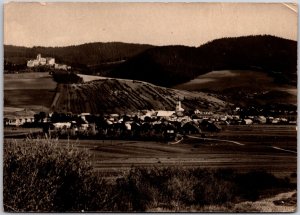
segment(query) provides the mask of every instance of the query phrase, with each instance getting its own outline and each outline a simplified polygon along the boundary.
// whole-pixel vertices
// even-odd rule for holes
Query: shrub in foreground
[[[116,197],[115,202],[119,202],[122,204],[117,204],[115,210],[120,211],[150,211],[154,208],[165,208],[169,210],[175,210],[179,211],[192,205],[204,206],[213,205],[223,206],[230,203],[250,200],[255,201],[269,193],[271,195],[288,190],[297,188],[295,184],[290,183],[288,179],[280,179],[265,171],[252,171],[245,173],[241,173],[228,169],[214,169],[166,167],[168,168],[132,168],[129,173],[122,178],[117,180],[116,187]]]
[[[30,140],[22,142],[16,142],[10,141],[4,143],[4,163],[3,180],[4,188],[3,192],[4,206],[5,211],[29,212],[30,211],[54,212],[71,211],[94,211],[104,208],[107,195],[104,181],[94,176],[88,155],[69,146],[64,147],[56,145],[59,144],[55,141],[35,140]]]

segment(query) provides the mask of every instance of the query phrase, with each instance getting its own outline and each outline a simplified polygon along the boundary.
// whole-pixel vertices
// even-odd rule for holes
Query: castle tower
[[[37,59],[40,63],[41,59],[41,54],[38,54],[37,57]]]

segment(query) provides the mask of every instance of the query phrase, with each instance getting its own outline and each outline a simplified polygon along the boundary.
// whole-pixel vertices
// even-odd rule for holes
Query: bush
[[[171,167],[163,167],[131,168],[129,172],[109,185],[105,180],[102,174],[96,175],[90,163],[90,158],[87,153],[76,149],[69,145],[64,146],[53,140],[36,140],[28,139],[22,142],[6,141],[4,145],[4,189],[3,194],[5,211],[12,212],[50,212],[109,211],[120,211],[124,212],[137,211],[150,211],[156,208],[163,208],[174,211],[182,211],[189,207],[203,207],[212,206],[220,207],[232,203],[249,200],[253,201],[288,190],[296,188],[296,184],[290,183],[288,178],[280,179],[271,174],[264,171],[253,171],[242,173],[229,169],[214,169]]]
[[[275,194],[291,188],[296,189],[295,185],[290,183],[287,179],[278,179],[273,175],[264,171],[252,171],[245,173],[236,172],[231,169],[207,169],[199,168],[189,169],[173,167],[159,168],[153,168],[137,168],[131,169],[129,173],[122,178],[118,180],[116,188],[117,192],[115,202],[121,202],[115,206],[117,211],[147,211],[156,208],[161,207],[176,211],[194,205],[204,206],[213,205],[225,205],[229,203],[248,200],[253,201],[258,200],[261,195],[268,193],[271,188],[269,195]]]
[[[76,84],[83,83],[83,79],[79,76],[72,72],[64,71],[59,71],[61,70],[52,72],[52,77],[55,82],[65,84],[70,84],[74,83]]]
[[[233,200],[233,183],[216,177],[214,170],[198,169],[193,169],[173,168],[169,167],[167,168],[134,168],[125,176],[117,181],[117,190],[119,190],[118,201],[123,203],[122,207],[118,210],[135,211],[142,211],[161,206],[171,209],[175,209],[184,205],[190,205],[197,204],[201,205],[208,204],[221,204]]]
[[[32,211],[37,212],[87,211],[105,210],[105,205],[108,197],[107,188],[105,181],[95,177],[90,164],[88,155],[81,151],[76,150],[70,146],[64,147],[56,145],[59,144],[52,140],[29,140],[22,142],[12,142],[14,141],[5,142],[4,149],[4,176],[3,180],[4,188],[3,192],[4,206],[5,211],[28,212]]]
[[[238,187],[239,191],[241,197],[246,199],[248,200],[255,201],[263,194],[265,190],[270,190],[286,188],[290,188],[297,187],[293,184],[289,182],[291,181],[287,178],[282,179],[278,178],[276,178],[273,174],[265,172],[265,171],[260,170],[258,171],[252,171],[247,173],[241,174],[236,175],[235,180],[236,186]]]

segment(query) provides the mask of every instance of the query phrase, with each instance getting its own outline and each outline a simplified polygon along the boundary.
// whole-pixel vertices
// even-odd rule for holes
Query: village
[[[198,134],[204,136],[216,132],[221,132],[223,128],[229,125],[241,125],[250,126],[254,124],[285,125],[296,125],[296,111],[289,111],[277,110],[277,112],[270,110],[276,115],[270,116],[259,115],[258,113],[253,114],[252,108],[245,109],[237,107],[233,110],[231,114],[225,113],[218,113],[210,111],[201,111],[197,109],[192,112],[185,111],[181,106],[181,102],[179,99],[176,104],[175,110],[171,111],[163,110],[142,110],[128,114],[120,114],[116,113],[108,114],[99,114],[83,113],[79,114],[51,112],[47,113],[43,112],[37,113],[25,110],[19,112],[19,116],[13,115],[4,117],[4,124],[6,127],[21,128],[27,128],[38,127],[43,129],[43,135],[64,138],[82,138],[105,139],[140,139],[151,140],[155,139],[160,140],[175,140],[186,134]]]

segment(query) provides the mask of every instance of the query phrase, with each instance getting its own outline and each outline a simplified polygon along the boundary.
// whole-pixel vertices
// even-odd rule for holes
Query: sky
[[[296,4],[268,3],[98,3],[42,3],[17,2],[4,4],[4,44],[30,47],[35,46],[62,46],[75,45],[92,42],[110,42],[114,41],[158,45],[178,45],[197,46],[217,38],[267,34],[294,40],[297,40],[298,24],[298,10]]]

